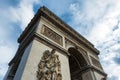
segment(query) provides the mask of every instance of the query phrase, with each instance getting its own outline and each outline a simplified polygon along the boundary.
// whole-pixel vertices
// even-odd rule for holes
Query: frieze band
[[[52,40],[61,45],[63,45],[63,40],[62,36],[61,36],[55,32],[51,29],[44,25],[43,24],[41,33]]]

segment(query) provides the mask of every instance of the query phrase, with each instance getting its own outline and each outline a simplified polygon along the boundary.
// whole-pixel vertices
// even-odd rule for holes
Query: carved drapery
[[[38,80],[62,80],[61,70],[60,66],[61,67],[60,65],[59,56],[55,54],[55,50],[53,49],[51,52],[48,50],[45,51],[41,60],[40,59],[40,63],[38,64],[37,79]]]

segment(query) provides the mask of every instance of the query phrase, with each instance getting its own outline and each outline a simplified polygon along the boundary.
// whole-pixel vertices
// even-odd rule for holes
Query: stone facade
[[[98,54],[99,56],[99,52],[96,48],[95,49],[93,44],[92,44],[82,36],[79,34],[68,25],[65,23],[58,17],[45,7],[41,7],[38,11],[25,30],[21,35],[18,40],[19,44],[20,44],[15,56],[11,61],[9,64],[10,67],[4,79],[5,80],[101,80],[105,80],[107,75],[105,73],[99,61]]]

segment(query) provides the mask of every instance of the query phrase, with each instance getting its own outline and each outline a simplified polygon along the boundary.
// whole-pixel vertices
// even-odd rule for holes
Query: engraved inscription
[[[97,67],[102,69],[101,65],[99,61],[92,57],[91,58],[93,65],[95,65]]]
[[[63,45],[63,41],[62,36],[61,36],[49,28],[47,26],[43,25],[42,30],[42,34],[49,38],[57,43],[61,45]]]
[[[38,80],[62,80],[61,70],[60,66],[62,65],[60,65],[59,56],[55,54],[55,50],[53,49],[51,52],[48,50],[45,51],[41,60],[40,59],[40,63],[38,64],[37,79]]]

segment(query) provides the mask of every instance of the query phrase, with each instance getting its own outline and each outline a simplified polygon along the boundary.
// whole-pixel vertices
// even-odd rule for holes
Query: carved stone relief
[[[91,56],[91,58],[93,65],[101,69],[102,69],[102,67],[99,61],[94,58]]]
[[[61,36],[55,32],[51,29],[44,25],[43,25],[41,33],[52,40],[61,45],[63,45],[63,40],[62,36]]]
[[[61,69],[60,61],[59,60],[59,56],[55,54],[55,50],[53,49],[51,52],[48,50],[45,51],[41,60],[40,59],[40,63],[38,64],[37,79],[38,80],[62,80]]]

